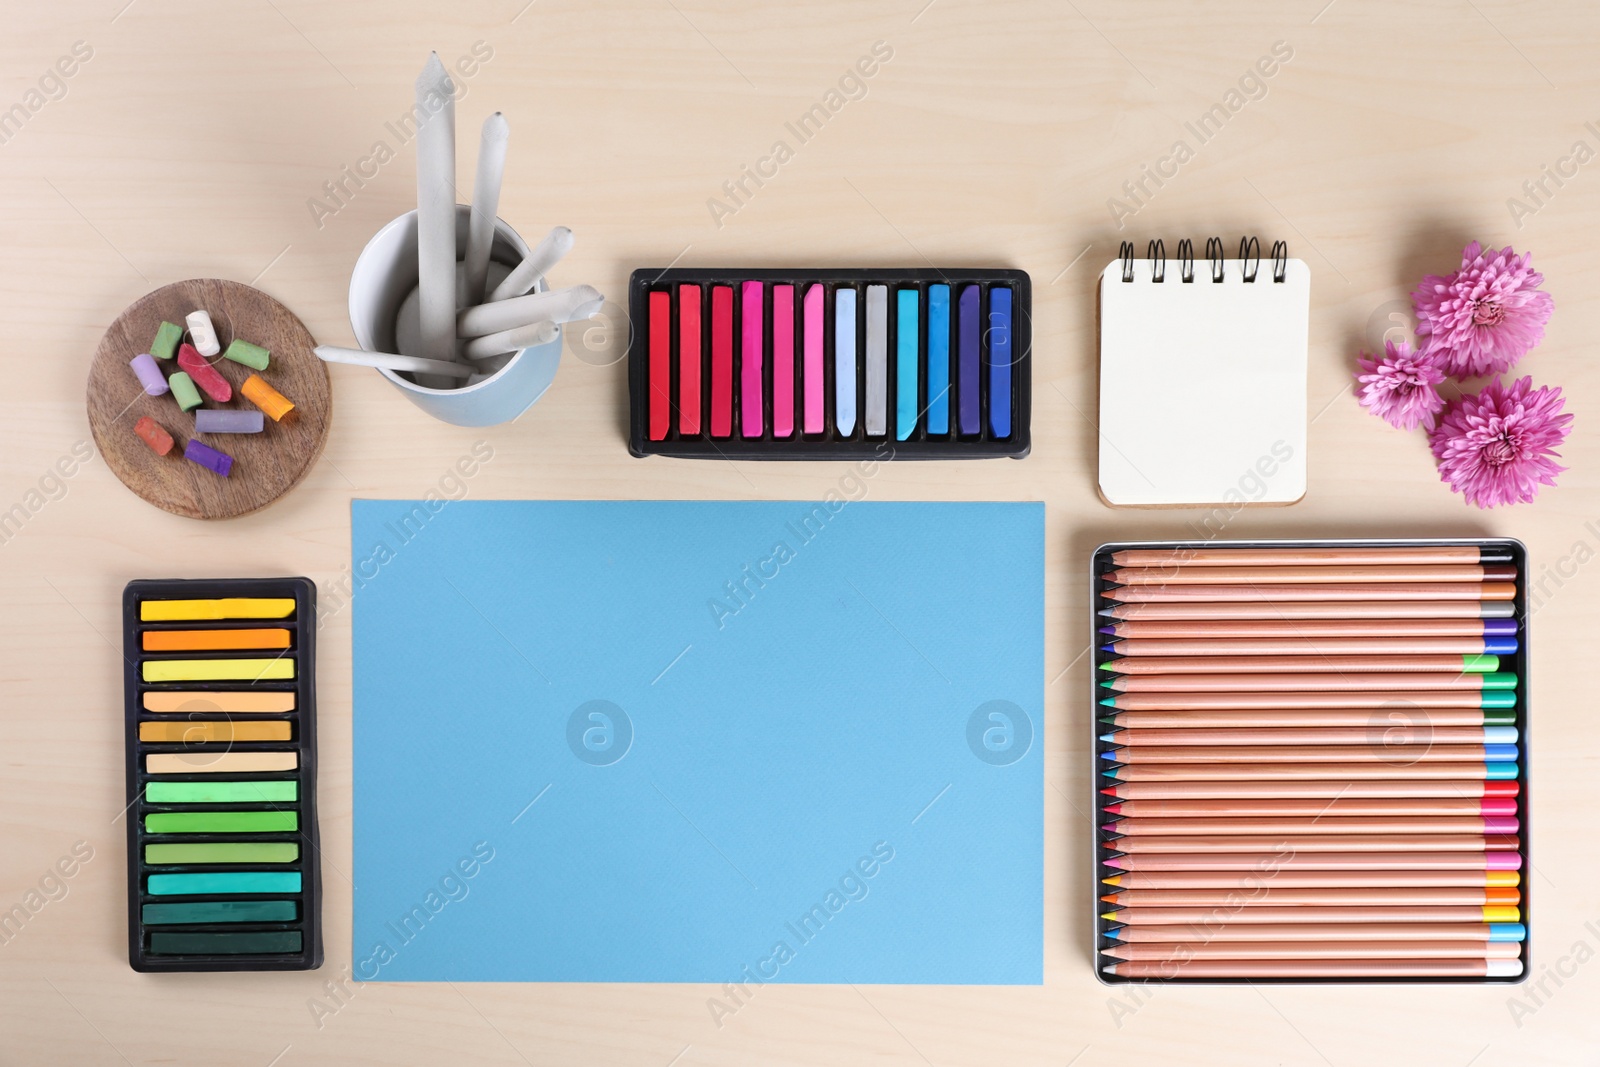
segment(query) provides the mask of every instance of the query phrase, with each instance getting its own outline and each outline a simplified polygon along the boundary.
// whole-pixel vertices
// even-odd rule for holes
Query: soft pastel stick
[[[152,774],[222,774],[291,771],[298,768],[297,752],[251,752],[231,751],[216,753],[194,751],[190,752],[152,754],[146,755],[146,770]]]
[[[775,437],[789,438],[794,434],[795,399],[794,286],[780,284],[773,287],[772,336],[773,344],[773,433]]]
[[[298,781],[292,780],[250,780],[181,782],[153,781],[146,784],[145,798],[149,803],[170,804],[207,803],[271,803],[296,802],[298,798]]]
[[[991,435],[996,438],[1008,438],[1012,433],[1011,412],[1012,365],[1012,292],[1010,288],[997,286],[990,289],[989,310],[989,418]]]
[[[172,322],[164,321],[159,324],[157,332],[148,352],[158,360],[169,360],[174,357],[184,332],[183,328]]]
[[[649,440],[665,440],[670,424],[670,357],[671,335],[670,292],[653,290],[648,293],[648,432]]]
[[[864,414],[865,430],[868,436],[884,436],[887,432],[887,407],[888,333],[887,285],[868,285],[866,293],[865,409]]]
[[[298,828],[298,813],[294,811],[199,811],[195,812],[162,812],[146,814],[145,830],[150,833],[235,833],[296,832]]]
[[[196,439],[191,438],[185,445],[184,458],[215,473],[222,477],[229,477],[234,460],[231,456],[213,448]]]
[[[147,925],[247,922],[292,922],[298,918],[298,902],[293,900],[267,900],[263,901],[203,901],[179,903],[154,903],[142,905],[141,920]]]
[[[140,603],[140,621],[204,621],[234,619],[277,619],[290,617],[294,611],[296,603],[294,598],[222,598],[216,599],[168,600],[145,600]]]
[[[174,446],[174,440],[165,429],[148,416],[143,416],[136,421],[133,428],[135,433],[159,456],[166,456]]]
[[[896,440],[907,440],[916,428],[919,412],[919,292],[914,289],[897,290],[896,337]]]
[[[932,284],[928,289],[927,370],[927,429],[929,434],[948,434],[949,428],[950,364],[949,360],[950,324],[950,286],[943,284]]]
[[[286,872],[235,872],[151,874],[147,880],[147,890],[152,895],[253,894],[286,893],[300,893],[302,878],[300,871]]]
[[[685,285],[679,286],[679,433],[685,435],[698,435],[701,431],[701,392],[703,351],[702,340],[702,298],[700,285]]]
[[[803,304],[804,324],[804,401],[803,432],[810,434],[823,433],[825,424],[824,323],[824,287],[819,283],[810,286],[805,293]]]
[[[234,723],[230,721],[199,721],[180,719],[174,720],[140,722],[139,727],[140,741],[183,743],[250,741],[288,741],[292,739],[291,723],[283,721],[259,721]]]
[[[732,433],[733,322],[732,298],[733,292],[730,286],[713,286],[712,291],[712,305],[711,370],[712,374],[710,423],[712,437],[729,437]]]
[[[252,373],[240,387],[241,394],[276,422],[282,421],[296,407],[293,403],[270,385],[258,374]]]
[[[180,370],[172,374],[168,380],[169,387],[172,396],[183,412],[188,412],[200,406],[203,402],[196,384],[188,373]]]
[[[740,359],[741,433],[746,438],[763,436],[764,428],[763,410],[764,398],[764,283],[757,281],[745,281],[742,286],[741,303],[742,325]]]
[[[149,691],[142,696],[145,711],[156,713],[208,712],[269,714],[295,711],[295,693],[291,691],[264,691],[254,692],[222,691]]]
[[[299,859],[299,847],[297,842],[186,842],[181,843],[149,844],[145,845],[145,862],[152,864],[288,863]]]
[[[146,394],[150,396],[166,395],[170,389],[166,379],[154,357],[147,353],[141,353],[130,359],[130,365]]]
[[[850,437],[855,432],[857,417],[857,291],[852,288],[839,288],[835,294],[835,417],[837,432],[842,437]]]
[[[962,434],[978,434],[981,428],[979,383],[980,377],[980,343],[982,327],[979,316],[980,287],[974,284],[963,287],[959,296],[958,319],[958,375],[957,384],[958,432]]]
[[[202,390],[215,402],[226,403],[232,399],[232,386],[193,346],[186,343],[179,346],[177,361],[182,370],[188,374],[198,387]]]
[[[264,427],[265,414],[258,410],[212,409],[201,408],[194,413],[194,428],[197,433],[244,434],[262,433]]]
[[[147,682],[165,682],[239,680],[251,681],[272,680],[293,680],[295,676],[295,659],[285,656],[272,658],[176,660],[146,660],[141,665],[142,679]]]
[[[187,651],[243,649],[285,649],[290,647],[290,631],[283,628],[259,628],[255,629],[180,630],[161,631],[149,630],[142,632],[142,648],[146,651]]]
[[[281,931],[219,932],[212,931],[194,932],[159,932],[151,934],[149,951],[153,955],[188,955],[203,956],[226,955],[261,955],[299,953],[303,945],[303,933],[299,930]]]

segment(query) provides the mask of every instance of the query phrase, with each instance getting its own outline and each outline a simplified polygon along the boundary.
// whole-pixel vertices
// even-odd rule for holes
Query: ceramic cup
[[[490,426],[514,420],[541,397],[554,379],[564,341],[558,329],[557,337],[547,343],[519,350],[495,373],[481,381],[456,388],[430,388],[417,384],[408,374],[385,369],[376,370],[417,406],[440,421],[462,426]],[[351,276],[348,303],[352,328],[359,347],[372,351],[395,352],[396,320],[402,303],[418,286],[416,210],[391,220],[372,237],[359,256]],[[496,220],[491,261],[511,269],[530,253],[525,241],[504,220]],[[456,205],[456,247],[458,259],[465,254],[470,206]],[[533,292],[543,291],[547,286],[541,278]]]

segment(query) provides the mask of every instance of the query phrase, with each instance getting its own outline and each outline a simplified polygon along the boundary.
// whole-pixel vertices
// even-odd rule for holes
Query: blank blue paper
[[[353,504],[354,724],[354,973],[359,980],[1037,984],[1042,981],[1043,505],[862,503],[868,476],[851,471],[822,503],[604,503],[357,501]]]

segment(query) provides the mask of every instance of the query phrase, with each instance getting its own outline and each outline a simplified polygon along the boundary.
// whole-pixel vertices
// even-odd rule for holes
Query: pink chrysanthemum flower
[[[1385,341],[1385,354],[1380,358],[1363,355],[1357,359],[1359,365],[1357,398],[1362,406],[1399,429],[1414,430],[1420,425],[1431,429],[1435,416],[1446,403],[1436,388],[1446,377],[1434,362],[1417,354],[1409,343]]]
[[[1444,481],[1480,509],[1533,500],[1540,485],[1554,485],[1555,475],[1566,469],[1553,461],[1569,432],[1572,415],[1561,413],[1565,402],[1558,387],[1532,388],[1529,376],[1507,387],[1498,378],[1486,385],[1480,393],[1465,395],[1449,407],[1430,434],[1430,443]]]
[[[1427,275],[1411,296],[1418,316],[1417,335],[1423,339],[1423,351],[1453,377],[1462,378],[1502,373],[1541,340],[1554,306],[1551,295],[1538,289],[1544,277],[1530,267],[1531,254],[1518,257],[1510,247],[1484,252],[1477,240],[1465,247],[1461,269],[1446,277]]]

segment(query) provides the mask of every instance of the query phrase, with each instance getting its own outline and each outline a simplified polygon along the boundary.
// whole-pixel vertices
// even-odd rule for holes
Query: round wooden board
[[[255,511],[275,501],[304,479],[325,445],[331,419],[331,388],[325,364],[314,355],[315,339],[292,312],[268,295],[245,284],[220,279],[194,279],[173,283],[144,296],[121,313],[104,335],[95,354],[87,385],[88,418],[97,446],[108,467],[136,494],[166,511],[192,518],[229,518]],[[295,405],[294,411],[277,424],[267,417],[261,434],[205,434],[200,440],[235,459],[230,476],[225,478],[183,457],[183,446],[193,434],[193,412],[183,413],[170,393],[156,397],[146,395],[128,363],[136,355],[148,351],[162,320],[184,326],[186,316],[197,308],[209,312],[223,351],[235,337],[270,349],[270,363],[261,376]],[[232,400],[220,405],[201,394],[206,408],[257,410],[238,391],[252,370],[218,355],[209,361],[234,388]],[[149,416],[171,434],[176,445],[166,456],[157,456],[132,429],[141,416]],[[176,358],[161,363],[167,376],[177,371]]]

